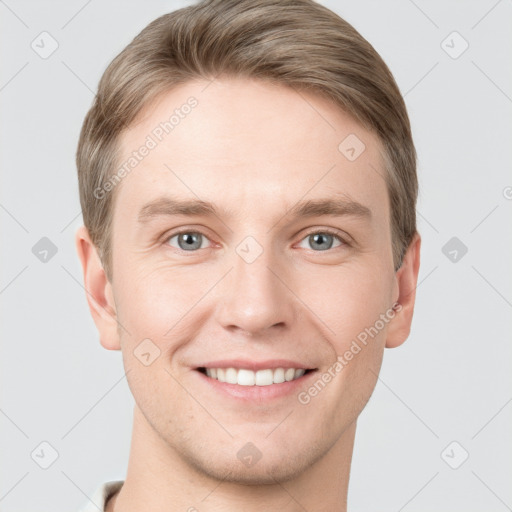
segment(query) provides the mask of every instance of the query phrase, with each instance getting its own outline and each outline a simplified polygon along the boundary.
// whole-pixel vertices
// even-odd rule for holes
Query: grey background
[[[512,231],[509,223],[512,206],[511,146],[512,78],[510,51],[512,40],[512,0],[453,1],[427,0],[365,1],[321,1],[348,20],[375,46],[392,70],[407,103],[419,157],[420,198],[418,206],[419,230],[423,237],[422,258],[415,316],[410,338],[402,347],[387,351],[375,393],[359,419],[349,493],[350,511],[512,511],[512,440],[511,275]],[[81,221],[74,157],[80,127],[100,77],[110,60],[151,20],[188,2],[75,0],[66,2],[0,1],[1,45],[1,159],[2,181],[0,201],[1,242],[0,289],[2,344],[0,422],[0,510],[67,511],[83,507],[101,482],[125,478],[129,449],[133,403],[124,375],[120,353],[103,350],[88,311],[73,236]],[[59,43],[56,51],[44,60],[30,45],[45,30]],[[58,251],[44,263],[36,256],[43,237],[50,239]],[[39,466],[50,461],[51,449],[39,444],[46,440],[60,455],[47,470]],[[470,47],[458,57],[464,42],[450,33],[457,31]],[[459,465],[466,450],[470,457],[457,469],[450,467]],[[443,247],[454,236],[455,246]],[[461,242],[469,249],[462,257]]]

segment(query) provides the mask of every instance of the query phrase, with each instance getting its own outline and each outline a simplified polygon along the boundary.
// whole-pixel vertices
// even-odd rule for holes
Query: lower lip
[[[317,370],[310,371],[299,378],[281,383],[264,386],[246,386],[221,382],[216,379],[209,377],[196,369],[195,373],[208,385],[214,390],[229,397],[252,403],[259,402],[263,402],[288,396],[295,393],[305,388],[311,377],[317,373]]]

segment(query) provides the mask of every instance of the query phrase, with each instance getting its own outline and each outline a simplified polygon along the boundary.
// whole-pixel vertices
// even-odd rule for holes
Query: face
[[[389,204],[379,139],[321,97],[254,80],[219,79],[213,82],[190,82],[168,92],[151,105],[121,139],[122,162],[143,145],[153,146],[116,187],[112,234],[113,276],[111,291],[118,323],[117,337],[122,353],[130,389],[149,431],[191,466],[215,478],[257,483],[288,479],[302,472],[331,451],[354,423],[373,391],[387,338],[399,315],[390,308],[399,297],[399,282],[393,268]],[[166,134],[161,125],[178,108],[173,128]]]

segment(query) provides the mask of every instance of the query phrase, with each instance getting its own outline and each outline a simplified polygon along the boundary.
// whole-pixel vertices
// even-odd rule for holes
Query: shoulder
[[[98,487],[92,497],[85,506],[77,512],[104,512],[106,504],[111,496],[113,496],[121,488],[124,483],[124,480],[117,480],[115,481],[111,481],[105,482]]]

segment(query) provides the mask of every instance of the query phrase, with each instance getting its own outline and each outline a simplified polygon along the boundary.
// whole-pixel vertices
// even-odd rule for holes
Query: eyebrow
[[[319,198],[317,199],[301,201],[291,208],[283,217],[290,215],[296,218],[305,218],[317,216],[331,216],[335,217],[348,216],[353,216],[369,220],[372,217],[370,209],[359,202],[348,199]],[[211,202],[195,199],[190,199],[184,200],[167,197],[161,197],[144,205],[141,209],[138,215],[138,221],[143,224],[156,217],[163,216],[183,215],[184,216],[219,216],[219,211]],[[233,212],[231,210],[223,212],[226,217],[232,216]]]

